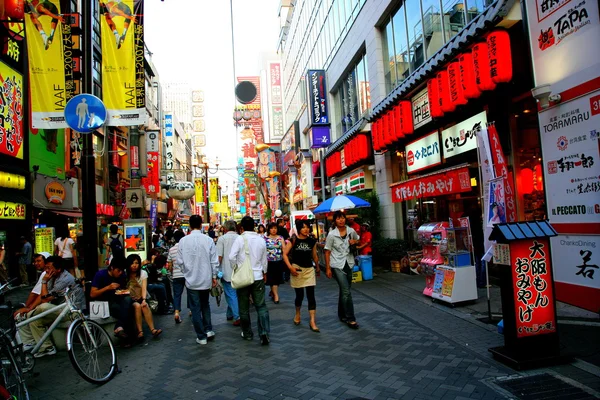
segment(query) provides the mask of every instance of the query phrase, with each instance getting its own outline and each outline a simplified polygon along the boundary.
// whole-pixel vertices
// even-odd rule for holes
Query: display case
[[[448,222],[434,222],[421,225],[417,232],[417,238],[423,249],[423,254],[420,263],[420,272],[425,275],[426,285],[423,294],[427,296],[431,296],[434,288],[434,282],[437,266],[444,264],[444,259],[443,254],[447,249],[446,229],[449,225]]]

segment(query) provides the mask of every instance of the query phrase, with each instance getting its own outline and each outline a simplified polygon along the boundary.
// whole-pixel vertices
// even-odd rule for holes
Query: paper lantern
[[[409,101],[402,101],[399,103],[400,107],[400,112],[402,116],[402,133],[405,135],[411,135],[414,131],[414,127],[412,113],[412,103]]]
[[[504,83],[509,82],[512,78],[512,59],[510,42],[510,38],[508,32],[504,30],[498,30],[493,32],[487,37],[488,55],[490,66],[490,74],[494,83]]]
[[[477,98],[482,94],[478,87],[476,81],[472,55],[470,51],[459,55],[459,62],[461,77],[461,79],[464,95],[467,99]]]
[[[446,70],[442,70],[437,75],[437,81],[439,97],[439,102],[442,113],[446,113],[451,112],[455,110],[455,105],[450,101],[449,87],[448,74]]]
[[[14,20],[24,20],[24,0],[3,0],[4,4],[4,14],[8,17]]]
[[[397,141],[398,137],[397,136],[397,131],[398,133],[399,129],[397,129],[397,126],[395,108],[393,108],[388,111],[388,116],[390,123],[390,131],[391,143],[393,143]]]
[[[465,97],[461,79],[461,75],[460,66],[458,61],[454,61],[449,64],[447,70],[449,83],[449,87],[450,99],[454,106],[458,106],[467,104],[467,98]]]
[[[474,45],[472,51],[476,82],[479,90],[483,91],[494,90],[496,86],[491,77],[487,43],[479,43]]]
[[[522,168],[519,174],[518,184],[519,190],[519,194],[523,195],[532,193],[534,184],[533,175],[533,171],[528,168]]]
[[[379,121],[375,120],[371,122],[371,134],[373,145],[373,149],[374,147],[375,151],[379,151],[379,145],[377,129],[378,129],[378,122]]]
[[[385,147],[389,146],[393,141],[391,137],[391,133],[389,116],[388,112],[386,112],[383,118],[384,124],[384,143]]]
[[[428,96],[430,115],[434,118],[438,118],[443,116],[443,113],[440,107],[439,98],[439,93],[437,81],[437,78],[433,78],[428,80],[427,85]]]

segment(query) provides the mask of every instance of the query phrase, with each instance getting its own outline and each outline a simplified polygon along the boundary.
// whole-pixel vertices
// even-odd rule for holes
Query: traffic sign
[[[64,114],[67,125],[72,129],[81,133],[90,133],[94,131],[105,123],[107,116],[107,111],[105,106],[99,98],[90,94],[79,94],[70,99],[64,110]]]

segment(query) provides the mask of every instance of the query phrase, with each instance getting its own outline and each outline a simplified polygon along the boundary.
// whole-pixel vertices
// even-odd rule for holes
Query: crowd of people
[[[370,251],[370,235],[367,224],[354,228],[348,224],[344,212],[338,211],[333,216],[333,225],[324,243],[320,243],[312,236],[310,220],[296,220],[294,233],[290,236],[283,220],[256,227],[254,219],[246,215],[239,224],[228,220],[212,235],[202,230],[202,219],[199,215],[190,216],[187,235],[179,225],[153,237],[154,248],[149,251],[146,261],[133,253],[125,257],[124,242],[117,225],[111,225],[107,246],[107,268],[99,270],[92,279],[89,301],[108,301],[111,316],[115,318],[114,335],[122,340],[122,345],[128,347],[144,338],[144,321],[153,337],[159,337],[164,331],[155,325],[153,313],[173,315],[175,325],[182,322],[184,312],[182,304],[184,288],[187,293],[186,304],[198,345],[205,345],[216,336],[212,323],[210,300],[211,294],[223,292],[227,305],[226,318],[235,326],[239,326],[243,340],[253,340],[254,335],[249,307],[255,307],[257,314],[257,332],[262,345],[269,345],[271,327],[267,302],[268,296],[276,307],[280,302],[280,286],[288,282],[295,292],[293,324],[301,325],[302,306],[306,296],[310,331],[320,333],[316,318],[317,301],[316,290],[317,279],[321,273],[317,248],[321,246],[324,252],[326,277],[335,279],[339,287],[338,318],[352,329],[358,329],[351,292],[352,271],[356,250],[363,254]],[[73,284],[79,273],[72,239],[66,236],[56,240],[55,256],[46,253],[32,255],[33,265],[41,274],[24,307],[15,312],[15,319],[29,318],[47,310],[52,302],[61,301],[46,295],[54,291],[60,291]],[[56,316],[52,314],[21,329],[20,334],[26,347],[33,347]],[[235,290],[232,285],[232,274],[248,256],[255,281],[251,285]],[[48,340],[35,357],[40,357],[57,352]],[[77,296],[81,307],[86,306],[82,290]],[[24,244],[23,256],[27,256],[28,247]],[[267,298],[266,285],[270,290]]]

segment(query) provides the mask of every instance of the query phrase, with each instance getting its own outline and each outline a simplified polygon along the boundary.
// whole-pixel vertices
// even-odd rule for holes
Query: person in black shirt
[[[278,230],[277,234],[283,237],[285,243],[286,242],[290,240],[290,236],[288,231],[285,226],[285,220],[281,218],[277,219]],[[290,272],[289,270],[284,268],[283,275],[283,282],[289,282],[290,278]]]
[[[308,302],[308,307],[310,318],[309,328],[314,332],[320,332],[315,320],[316,314],[316,304],[315,295],[316,277],[320,275],[320,269],[317,251],[317,242],[314,238],[309,237],[310,229],[310,223],[306,220],[296,220],[295,224],[296,226],[297,236],[290,241],[286,242],[283,259],[291,274],[291,285],[295,290],[296,295],[295,302],[295,311],[294,324],[299,325],[301,321],[301,308],[304,297],[305,289]]]

